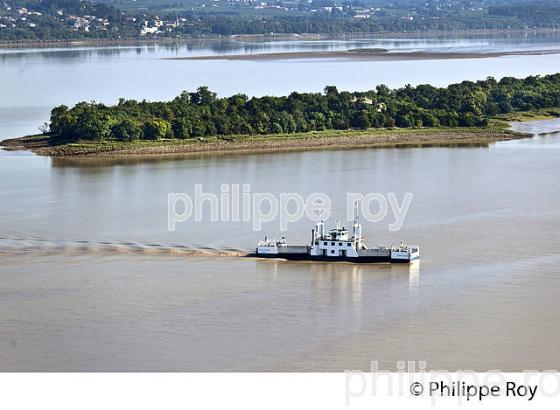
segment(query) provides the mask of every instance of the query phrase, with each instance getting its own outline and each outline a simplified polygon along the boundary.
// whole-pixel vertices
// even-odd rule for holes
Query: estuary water
[[[372,149],[124,160],[55,160],[21,152],[0,152],[0,370],[157,371],[337,371],[347,369],[369,369],[371,361],[378,361],[383,368],[394,369],[398,360],[425,360],[429,369],[470,370],[558,369],[560,364],[556,349],[560,341],[560,331],[555,324],[560,314],[560,208],[560,164],[560,119],[515,125],[518,129],[536,134],[533,138],[491,144],[487,147]],[[251,192],[327,193],[332,200],[333,217],[345,215],[346,192],[394,192],[400,200],[407,191],[414,195],[403,228],[397,232],[388,231],[392,218],[376,223],[363,223],[368,244],[387,244],[401,240],[421,245],[422,261],[409,266],[306,263],[255,260],[236,256],[265,234],[282,236],[276,219],[256,233],[248,222],[210,222],[206,211],[202,222],[186,221],[170,233],[167,227],[167,197],[169,192],[193,192],[194,184],[202,184],[205,192],[220,193],[221,184],[250,184]],[[313,223],[305,219],[289,225],[288,242],[306,243]]]
[[[558,369],[560,297],[560,133],[560,119],[515,125],[535,137],[485,146],[312,151],[254,155],[213,155],[101,160],[51,159],[24,152],[0,152],[0,370],[88,371],[331,371],[369,368],[371,360],[390,370],[401,360],[427,361],[427,369],[484,370]],[[382,47],[394,52],[419,50],[465,52],[557,48],[557,35],[518,38],[456,39],[368,39],[348,41],[206,42],[166,46],[89,47],[58,49],[0,50],[0,139],[36,132],[53,105],[91,99],[112,104],[120,97],[163,100],[205,84],[223,96],[238,92],[257,95],[320,90],[329,83],[348,90],[367,90],[382,82],[394,87],[423,82],[442,85],[467,79],[552,73],[560,67],[560,55],[516,56],[482,59],[383,62],[314,60],[264,61],[168,61],[163,57]],[[173,233],[168,230],[168,193],[193,193],[196,184],[202,184],[204,191],[220,194],[222,184],[248,184],[252,193],[327,193],[332,201],[332,219],[346,216],[346,192],[395,194],[400,201],[407,192],[414,195],[401,231],[390,232],[391,214],[379,223],[363,223],[367,243],[384,245],[401,240],[421,245],[422,260],[409,266],[291,263],[238,257],[264,235],[287,237],[292,244],[307,243],[313,223],[306,219],[288,225],[288,233],[281,233],[277,219],[263,225],[261,232],[244,222],[211,222],[206,210],[202,222],[182,222]]]
[[[40,125],[47,121],[52,107],[62,104],[71,105],[83,100],[114,104],[120,97],[153,100],[169,100],[186,90],[192,91],[202,85],[207,85],[221,96],[243,93],[250,95],[284,95],[294,91],[321,92],[326,85],[334,85],[343,90],[356,91],[372,89],[383,83],[391,87],[401,87],[407,84],[429,83],[440,87],[465,80],[479,80],[491,76],[498,78],[505,76],[525,77],[529,75],[556,73],[560,64],[560,54],[519,55],[490,58],[446,59],[411,61],[362,61],[339,59],[262,60],[256,61],[210,61],[162,60],[171,57],[216,56],[216,55],[345,50],[360,48],[383,48],[392,53],[425,51],[432,52],[477,53],[534,50],[547,50],[558,51],[560,34],[539,34],[529,33],[523,36],[505,37],[438,39],[395,39],[397,38],[311,41],[206,41],[168,45],[155,45],[29,49],[0,49],[0,139],[36,133]]]

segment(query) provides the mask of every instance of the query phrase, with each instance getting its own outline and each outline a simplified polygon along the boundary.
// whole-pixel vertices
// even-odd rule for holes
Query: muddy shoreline
[[[530,135],[505,130],[489,129],[447,129],[419,129],[412,132],[408,130],[392,130],[381,133],[374,131],[321,136],[316,134],[293,136],[245,137],[230,139],[214,138],[201,141],[189,141],[181,142],[176,140],[160,141],[148,146],[123,144],[119,145],[79,144],[51,145],[48,137],[33,136],[6,140],[0,143],[6,150],[27,150],[39,155],[61,158],[94,157],[112,157],[167,156],[179,155],[267,153],[293,151],[336,149],[383,148],[446,146],[484,146],[493,142],[524,138]]]

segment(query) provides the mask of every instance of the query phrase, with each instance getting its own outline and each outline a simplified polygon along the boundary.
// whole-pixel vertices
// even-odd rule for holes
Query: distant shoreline
[[[450,38],[471,37],[538,34],[558,33],[560,30],[553,28],[539,28],[537,29],[515,29],[511,30],[501,29],[481,29],[450,31],[430,31],[357,33],[335,34],[292,33],[280,34],[238,34],[225,36],[221,35],[206,35],[176,38],[165,37],[155,38],[141,37],[121,39],[44,39],[6,40],[0,41],[0,49],[14,49],[60,47],[108,46],[131,45],[164,44],[187,43],[201,41],[262,41],[299,40],[303,41],[310,40],[323,40],[377,38],[432,38],[439,37]]]
[[[269,136],[242,136],[223,138],[211,137],[200,140],[170,140],[122,142],[112,141],[95,143],[89,142],[59,145],[51,145],[48,137],[39,135],[12,139],[3,141],[0,144],[9,150],[28,150],[40,155],[56,157],[126,157],[187,154],[249,153],[336,149],[444,146],[486,145],[493,142],[524,138],[530,135],[493,127],[488,129],[472,128],[387,129],[362,131],[331,131],[295,134],[285,134]]]
[[[527,50],[511,51],[487,52],[425,52],[421,51],[407,52],[388,52],[388,50],[376,49],[354,49],[350,50],[320,51],[285,52],[246,54],[222,55],[196,56],[188,57],[172,57],[160,58],[163,60],[189,60],[193,61],[210,60],[245,61],[267,61],[301,59],[346,59],[368,61],[395,61],[418,60],[457,59],[491,58],[507,56],[526,55],[541,55],[560,54],[560,49]]]

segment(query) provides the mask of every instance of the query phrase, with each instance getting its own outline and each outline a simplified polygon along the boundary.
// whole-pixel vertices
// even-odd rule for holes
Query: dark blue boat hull
[[[265,254],[259,254],[255,252],[247,255],[249,257],[254,257],[266,259],[281,259],[288,260],[309,261],[332,262],[370,263],[409,263],[412,261],[399,259],[393,259],[389,256],[373,256],[355,257],[333,256],[313,256],[308,254],[302,253]]]

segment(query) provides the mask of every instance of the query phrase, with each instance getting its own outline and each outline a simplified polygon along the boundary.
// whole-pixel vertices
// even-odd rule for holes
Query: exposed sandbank
[[[243,54],[217,55],[183,57],[170,57],[162,58],[162,60],[189,60],[193,61],[212,60],[245,61],[266,61],[283,60],[306,59],[343,59],[369,61],[395,61],[418,60],[461,59],[493,58],[506,56],[527,55],[539,55],[560,54],[560,49],[525,50],[509,51],[483,52],[434,52],[430,51],[394,52],[381,49],[354,49],[350,50],[322,51],[281,52],[267,53]]]

